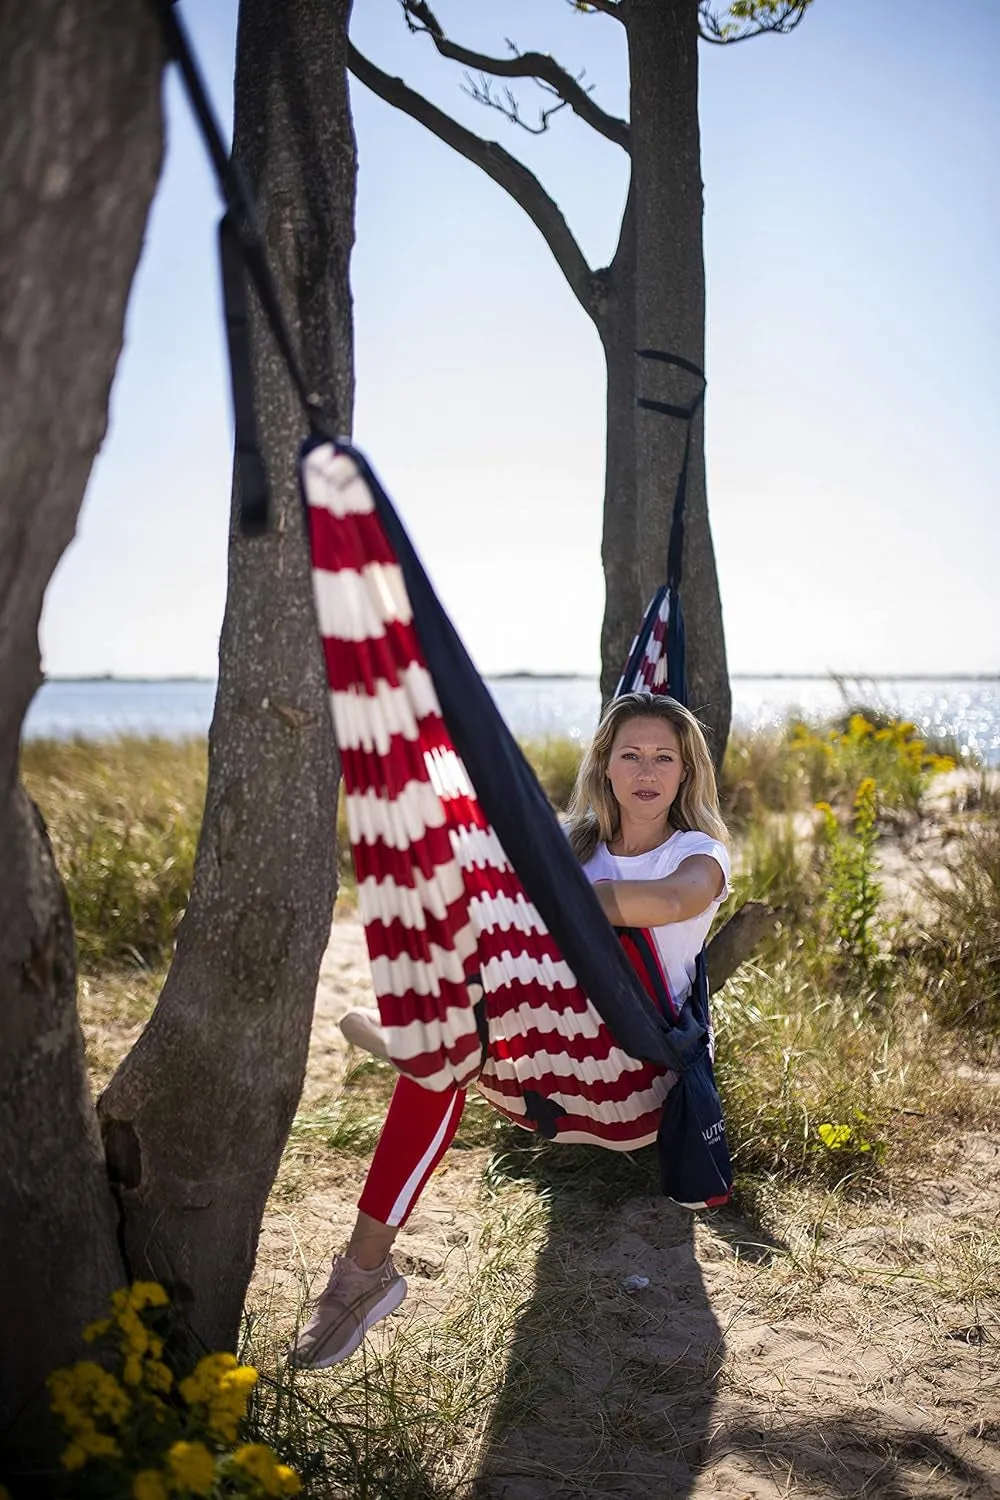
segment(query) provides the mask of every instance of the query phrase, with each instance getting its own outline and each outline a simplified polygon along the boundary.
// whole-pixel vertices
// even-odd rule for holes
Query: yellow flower
[[[93,1342],[102,1337],[111,1329],[111,1319],[102,1319],[94,1322],[88,1325],[83,1331],[83,1338],[85,1342]]]
[[[62,1417],[69,1427],[80,1421],[90,1421],[92,1417],[107,1417],[113,1425],[119,1425],[127,1413],[130,1405],[130,1399],[113,1375],[91,1361],[82,1361],[71,1367],[55,1371],[48,1381],[53,1412]]]
[[[140,1357],[146,1353],[150,1342],[150,1335],[138,1314],[132,1307],[128,1306],[124,1308],[117,1318],[118,1325],[123,1335],[128,1352]]]
[[[238,1365],[235,1357],[229,1354],[218,1354],[204,1357],[191,1376],[181,1383],[180,1388],[182,1395],[189,1405],[200,1404],[206,1407],[206,1424],[211,1432],[227,1443],[235,1441],[239,1425],[245,1414],[250,1393],[257,1380],[257,1371],[252,1367]]]
[[[129,1305],[129,1288],[126,1286],[117,1289],[111,1293],[111,1304],[112,1312],[117,1314]]]
[[[165,1476],[158,1470],[141,1470],[134,1476],[132,1488],[132,1500],[168,1500],[169,1489]]]
[[[85,1449],[79,1443],[72,1443],[62,1452],[61,1462],[64,1468],[71,1471],[79,1469],[86,1464],[88,1455]]]
[[[67,1469],[76,1469],[82,1467],[90,1457],[119,1457],[121,1453],[119,1446],[113,1438],[106,1434],[99,1433],[91,1423],[80,1425],[73,1434],[73,1440],[62,1453],[61,1463]]]
[[[219,1353],[204,1356],[199,1362],[192,1374],[180,1382],[179,1388],[182,1396],[189,1405],[206,1402],[211,1399],[218,1387],[220,1381],[226,1373],[236,1369],[238,1364],[236,1357],[229,1353]]]
[[[130,1304],[133,1309],[140,1312],[147,1307],[161,1307],[169,1304],[169,1297],[165,1290],[160,1284],[153,1282],[143,1282],[139,1281],[132,1284],[130,1295]]]
[[[234,1356],[226,1353],[204,1356],[193,1373],[180,1383],[179,1387],[182,1397],[190,1406],[201,1405],[205,1407],[205,1421],[210,1432],[226,1442],[235,1441],[239,1425],[245,1414],[250,1392],[257,1380],[257,1371],[250,1366],[239,1366]]]
[[[122,1379],[126,1385],[135,1386],[141,1384],[143,1372],[141,1359],[136,1354],[130,1354],[126,1356],[123,1366]]]
[[[289,1466],[279,1463],[274,1471],[280,1485],[278,1493],[283,1496],[294,1496],[300,1493],[302,1484],[298,1474]]]
[[[146,1362],[145,1369],[145,1381],[148,1388],[153,1391],[168,1392],[171,1388],[173,1381],[173,1375],[169,1368],[157,1359],[151,1359]]]
[[[208,1495],[215,1482],[215,1458],[203,1442],[174,1442],[167,1453],[166,1458],[172,1489],[187,1490],[198,1496]]]
[[[294,1469],[278,1462],[276,1454],[269,1446],[261,1444],[250,1444],[237,1448],[232,1457],[232,1463],[255,1481],[269,1497],[293,1496],[301,1492],[301,1482]]]

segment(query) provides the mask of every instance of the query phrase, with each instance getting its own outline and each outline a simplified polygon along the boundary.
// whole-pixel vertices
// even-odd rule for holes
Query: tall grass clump
[[[722,923],[747,901],[763,901],[782,911],[793,928],[807,926],[819,898],[820,882],[811,828],[802,826],[807,820],[786,815],[759,814],[748,826],[740,831],[737,846],[737,865],[733,881],[734,897],[732,904],[724,907],[717,920]]]
[[[275,1357],[275,1330],[266,1304],[249,1316],[242,1358],[275,1374],[262,1378],[254,1388],[249,1415],[250,1432],[257,1442],[278,1446],[303,1479],[304,1495],[341,1500],[447,1500],[464,1493],[477,1466],[490,1419],[507,1376],[511,1340],[530,1292],[531,1267],[548,1234],[548,1203],[517,1184],[507,1182],[491,1194],[488,1216],[474,1251],[474,1267],[463,1264],[467,1251],[456,1249],[441,1271],[447,1306],[429,1319],[394,1317],[364,1344],[359,1358],[320,1372],[298,1371]]]
[[[69,896],[81,964],[88,969],[130,962],[152,967],[169,959],[177,928],[188,900],[205,794],[207,755],[204,741],[169,742],[157,739],[123,738],[111,741],[27,741],[22,750],[22,774],[27,789],[45,818],[55,858]]]
[[[582,742],[568,738],[551,736],[540,740],[521,741],[521,748],[551,804],[557,812],[564,811],[571,795],[585,748]]]
[[[789,812],[803,805],[807,799],[808,793],[798,758],[789,753],[787,731],[776,728],[760,728],[752,731],[735,725],[730,734],[719,780],[720,802],[724,818],[732,829],[739,830],[750,827],[765,813]]]
[[[920,888],[926,914],[918,929],[917,966],[926,983],[925,992],[937,1018],[948,1028],[962,1028],[991,1052],[1000,1040],[1000,822],[995,815],[968,825],[952,844],[944,869],[923,879]]]

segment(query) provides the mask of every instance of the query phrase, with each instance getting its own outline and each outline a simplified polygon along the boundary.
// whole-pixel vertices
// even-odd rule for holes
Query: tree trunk
[[[631,190],[626,205],[616,254],[606,276],[606,289],[597,323],[605,355],[607,378],[606,419],[606,465],[602,544],[606,596],[601,642],[601,705],[606,704],[615,691],[645,607],[639,577],[634,428],[636,389],[636,344],[633,291],[636,255],[634,198]]]
[[[86,1077],[82,1039],[75,1008],[75,950],[68,906],[41,819],[16,780],[23,717],[41,679],[37,631],[44,591],[71,537],[90,469],[105,433],[109,390],[122,342],[125,308],[161,159],[160,75],[162,60],[157,24],[147,0],[37,0],[23,6],[8,2],[0,12],[0,1072],[0,1427],[22,1438],[44,1396],[44,1376],[79,1348],[81,1327],[101,1310],[111,1289],[123,1281],[114,1211]]]
[[[628,21],[631,99],[632,185],[636,211],[635,346],[678,354],[704,368],[705,286],[702,234],[703,210],[698,113],[698,0],[630,0]],[[687,628],[688,704],[706,725],[715,762],[720,764],[729,730],[731,704],[717,575],[707,510],[702,416],[694,422],[685,517],[683,600]],[[634,413],[636,463],[639,582],[645,603],[662,579],[677,476],[682,462],[686,424],[667,416],[640,410]],[[690,376],[661,373],[651,364],[642,369],[639,394],[686,404],[695,390]]]
[[[220,680],[211,733],[206,809],[190,905],[179,932],[175,959],[151,1021],[99,1104],[111,1175],[118,1185],[130,1272],[161,1279],[187,1311],[194,1334],[210,1348],[234,1348],[266,1201],[301,1093],[320,961],[328,939],[335,892],[335,820],[339,767],[334,746],[296,478],[296,457],[305,427],[288,379],[260,313],[252,320],[257,406],[273,505],[273,529],[262,539],[231,534],[229,592],[220,650]],[[352,327],[348,271],[354,219],[355,148],[347,95],[345,53],[350,0],[243,0],[239,18],[234,149],[258,198],[266,238],[309,383],[347,431],[353,400]]]

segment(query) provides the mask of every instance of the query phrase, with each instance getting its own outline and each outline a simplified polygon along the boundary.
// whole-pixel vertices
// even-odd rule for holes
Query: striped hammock
[[[615,1149],[633,1149],[655,1139],[665,1097],[677,1078],[673,1019],[654,1006],[606,921],[559,825],[442,610],[384,493],[358,452],[345,446],[316,441],[303,454],[302,485],[312,552],[314,591],[344,777],[347,819],[376,996],[390,1056],[398,1068],[433,1090],[475,1083],[489,1102],[511,1119],[560,1142],[591,1142]],[[642,686],[656,681],[670,607],[664,598],[633,649]],[[488,1041],[485,1058],[469,985],[481,988]]]
[[[327,439],[331,422],[300,368],[245,183],[232,166],[176,9],[165,1],[158,6],[170,57],[176,58],[228,210],[219,228],[223,291],[232,375],[241,531],[250,535],[267,528],[267,482],[256,433],[245,280],[251,279],[313,436],[304,447],[300,475],[312,551],[315,598],[346,788],[349,829],[376,993],[391,1058],[401,1070],[437,1091],[475,1081],[490,1102],[512,1119],[554,1139],[629,1149],[658,1138],[662,1186],[673,1197],[696,1204],[725,1201],[732,1179],[708,1048],[707,978],[701,958],[691,998],[677,1017],[656,1002],[657,974],[640,979],[603,914],[540,789],[443,611],[384,492],[356,450]],[[687,407],[640,397],[637,405],[686,423],[685,449],[674,503],[667,571],[669,584],[636,641],[625,682],[665,690],[661,647],[683,673],[683,651],[671,656],[670,636],[681,631],[679,595],[684,503],[692,421],[704,398],[705,376],[691,360],[646,348],[637,357],[685,371],[700,383]],[[685,702],[682,676],[668,685]]]

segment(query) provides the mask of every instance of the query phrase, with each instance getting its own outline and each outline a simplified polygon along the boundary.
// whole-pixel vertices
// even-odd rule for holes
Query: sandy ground
[[[1000,1500],[1000,1143],[988,1133],[943,1131],[914,1180],[861,1203],[818,1191],[791,1193],[770,1208],[771,1235],[725,1211],[694,1216],[647,1192],[650,1177],[634,1164],[621,1166],[638,1190],[606,1209],[545,1164],[575,1148],[548,1148],[536,1170],[502,1182],[499,1197],[483,1191],[490,1145],[451,1148],[397,1244],[396,1259],[411,1288],[404,1306],[372,1335],[376,1353],[404,1345],[399,1334],[434,1330],[476,1299],[504,1203],[518,1214],[535,1204],[535,1230],[514,1253],[501,1284],[508,1314],[495,1355],[499,1397],[480,1403],[461,1436],[461,1487],[435,1483],[406,1495],[465,1495],[471,1500],[600,1500],[605,1497],[855,1500]],[[322,1287],[329,1255],[346,1240],[383,1104],[336,1023],[350,1006],[372,1003],[364,934],[349,910],[337,917],[321,973],[300,1121],[334,1119],[344,1099],[369,1112],[366,1137],[330,1150],[296,1126],[266,1212],[248,1307],[253,1322],[283,1347],[307,1294]],[[952,831],[948,816],[902,826],[880,849],[886,896],[899,907],[917,900],[907,872],[941,866]],[[140,1031],[153,996],[140,997],[130,1011],[121,993],[91,994],[84,982],[80,1003],[98,1084]],[[361,1351],[336,1377],[365,1385],[370,1370]],[[1000,1071],[963,1068],[977,1089],[997,1091]],[[315,1398],[337,1403],[331,1377],[315,1375]]]
[[[543,1500],[550,1496],[723,1497],[745,1500],[794,1495],[935,1500],[1000,1496],[1000,1317],[990,1297],[997,1287],[996,1233],[1000,1220],[1000,1147],[991,1137],[973,1134],[943,1143],[927,1162],[924,1185],[855,1209],[821,1195],[798,1203],[779,1238],[770,1238],[726,1211],[694,1217],[658,1197],[639,1195],[551,1236],[523,1265],[523,1302],[509,1344],[507,1380],[535,1391],[517,1404],[514,1425],[501,1419],[502,1399],[481,1433],[468,1493],[484,1500]],[[309,1276],[322,1284],[325,1259],[346,1237],[366,1157],[358,1153],[327,1169],[290,1163],[279,1178],[265,1222],[251,1304],[267,1304],[279,1327],[288,1327]],[[434,1319],[469,1292],[486,1217],[480,1186],[486,1148],[450,1152],[398,1244],[398,1263],[410,1281],[410,1297],[384,1337],[416,1320]],[[303,1110],[319,1106],[342,1084],[349,1061],[336,1021],[352,1005],[371,1002],[363,932],[356,916],[338,918],[322,969]],[[978,1081],[995,1089],[998,1077],[985,1072]]]

